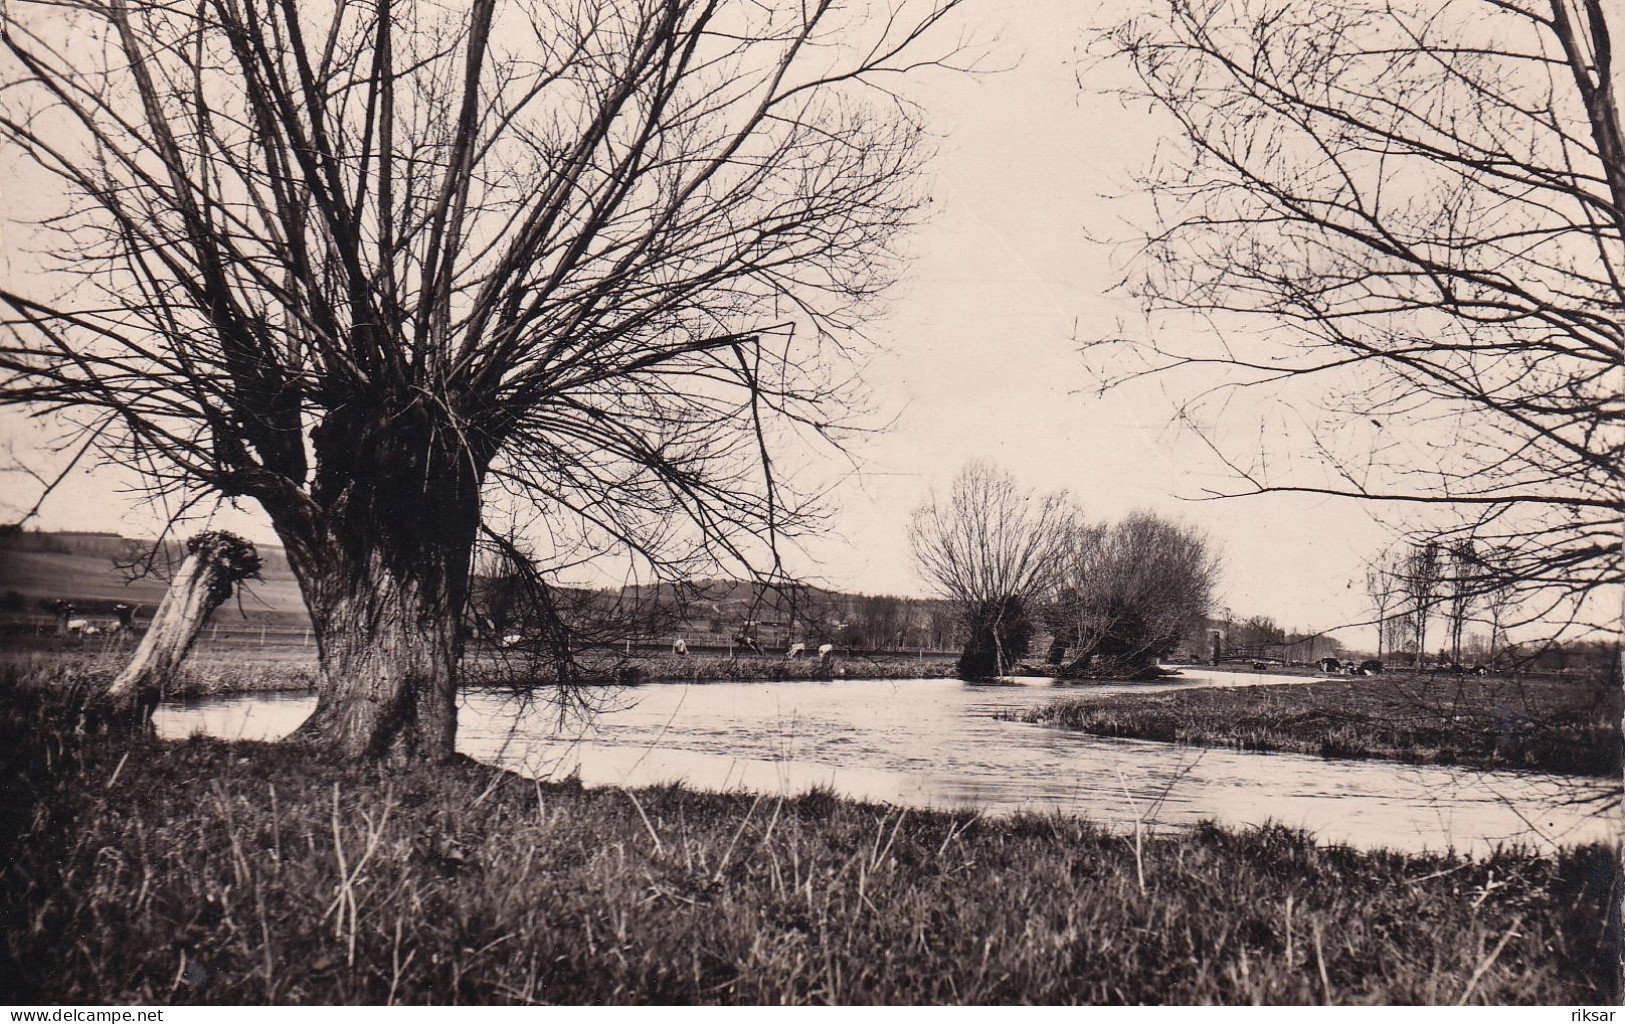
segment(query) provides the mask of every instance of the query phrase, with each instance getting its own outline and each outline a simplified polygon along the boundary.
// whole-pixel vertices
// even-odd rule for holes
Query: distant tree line
[[[1460,666],[1470,661],[1491,666],[1502,660],[1508,649],[1507,629],[1531,621],[1521,599],[1527,592],[1511,554],[1499,546],[1478,543],[1472,536],[1462,536],[1444,543],[1430,537],[1403,542],[1382,552],[1369,564],[1365,579],[1378,634],[1379,657],[1386,653],[1407,655],[1413,667],[1421,668],[1434,655],[1438,664]],[[1475,625],[1483,629],[1476,637],[1471,630]]]
[[[577,653],[635,643],[668,643],[676,639],[725,642],[746,636],[766,653],[783,653],[794,643],[818,646],[827,643],[851,652],[945,649],[962,642],[960,623],[951,606],[939,599],[847,593],[791,583],[778,585],[732,580],[706,579],[686,583],[610,588],[563,587],[526,571],[525,559],[495,559],[487,572],[477,574],[472,585],[470,633],[510,648],[533,648],[546,657],[562,647]]]
[[[1343,658],[1347,653],[1341,642],[1323,632],[1294,629],[1282,626],[1269,616],[1255,615],[1242,618],[1226,609],[1208,620],[1203,630],[1208,640],[1217,632],[1220,657],[1233,659],[1246,656],[1282,657],[1290,661],[1313,662],[1325,657]]]

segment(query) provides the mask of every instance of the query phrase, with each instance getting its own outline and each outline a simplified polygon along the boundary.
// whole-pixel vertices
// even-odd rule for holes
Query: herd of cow
[[[1317,664],[1322,671],[1330,675],[1368,676],[1380,674],[1384,671],[1384,664],[1379,660],[1371,659],[1357,663],[1351,660],[1344,661],[1334,658],[1324,658]],[[1475,665],[1470,667],[1454,664],[1440,666],[1434,669],[1434,674],[1470,675],[1480,677],[1486,676],[1490,670],[1484,665]]]
[[[1381,661],[1373,659],[1357,663],[1352,660],[1342,661],[1336,658],[1329,657],[1321,659],[1318,664],[1321,671],[1329,675],[1369,676],[1381,674],[1385,667]]]
[[[742,635],[735,638],[735,645],[754,652],[759,655],[765,654],[759,643],[752,637]],[[786,659],[795,660],[806,652],[806,643],[797,642],[789,645],[785,654]],[[828,662],[833,656],[836,647],[829,642],[817,647],[817,657],[820,662]],[[688,652],[687,641],[683,638],[676,638],[672,645],[672,653],[677,656],[686,656]]]
[[[54,601],[49,606],[56,616],[55,632],[59,635],[85,637],[103,634],[113,636],[132,629],[136,607],[122,603],[113,605],[114,619],[96,619],[80,616],[76,605],[66,601]]]

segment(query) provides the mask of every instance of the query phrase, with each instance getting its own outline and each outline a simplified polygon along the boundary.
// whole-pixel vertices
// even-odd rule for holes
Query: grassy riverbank
[[[438,768],[388,770],[333,763],[291,748],[201,740],[165,744],[120,727],[79,729],[70,708],[13,683],[0,690],[5,870],[0,875],[0,919],[6,927],[0,1001],[136,1003],[1149,1002],[1605,1003],[1617,998],[1614,930],[1603,927],[1616,892],[1618,851],[1595,846],[1548,858],[1509,851],[1481,860],[1328,850],[1280,828],[1124,838],[1069,819],[906,812],[849,802],[819,791],[793,800],[693,793],[676,787],[628,792],[539,784],[466,761]]]
[[[812,681],[835,679],[893,680],[953,676],[956,666],[954,660],[903,655],[841,655],[825,667],[813,655],[795,659],[761,656],[656,655],[631,657],[599,652],[582,658],[586,685],[634,685],[675,682],[694,683],[761,680]],[[231,653],[204,647],[187,657],[166,695],[173,699],[251,693],[310,691],[316,687],[317,673],[315,652],[304,648],[251,648]],[[13,652],[0,661],[0,667],[34,678],[111,680],[129,661],[131,649],[109,649]],[[519,681],[547,686],[551,671],[543,664],[530,669],[520,658],[485,654],[466,657],[463,668],[464,685],[504,687]]]
[[[1620,689],[1603,683],[1464,677],[1389,676],[1275,686],[1205,688],[1174,692],[1067,698],[1026,712],[1022,719],[1100,735],[1252,750],[1306,753],[1339,758],[1379,758],[1415,763],[1454,764],[1477,768],[1518,768],[1579,775],[1618,776],[1621,762]]]
[[[314,654],[272,650],[268,652],[233,654],[194,652],[182,663],[165,695],[169,697],[216,696],[237,693],[310,692],[316,687],[317,675]],[[0,673],[36,686],[64,692],[80,687],[105,687],[130,662],[131,649],[104,650],[11,652],[0,658]]]
[[[835,656],[826,666],[813,654],[791,659],[774,656],[671,655],[633,656],[598,654],[582,658],[589,679],[608,682],[639,683],[745,681],[821,681],[836,679],[892,680],[954,676],[957,666],[953,659],[927,658],[906,654],[851,654]]]

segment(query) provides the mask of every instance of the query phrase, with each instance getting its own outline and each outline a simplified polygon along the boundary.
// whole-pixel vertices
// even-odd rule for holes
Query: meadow
[[[7,1002],[234,1003],[1476,1003],[1591,1004],[1617,1001],[1618,848],[1594,845],[1548,856],[1510,848],[1482,858],[1349,851],[1279,827],[1115,834],[1074,818],[924,812],[851,802],[818,789],[797,798],[538,783],[470,761],[408,769],[339,763],[299,747],[204,740],[161,743],[130,722],[96,716],[73,678],[12,670],[0,684],[0,745],[4,783],[0,920],[7,922],[0,992]]]
[[[1264,752],[1283,751],[1339,758],[1369,758],[1492,769],[1529,769],[1565,774],[1618,777],[1622,763],[1620,687],[1606,680],[1570,680],[1389,673],[1382,676],[1278,686],[1222,687],[1171,692],[1064,698],[1023,715],[1023,720],[1104,736],[1145,739]]]
[[[945,677],[954,674],[954,660],[905,654],[841,655],[826,665],[810,655],[795,659],[770,656],[632,654],[600,650],[580,657],[581,683],[588,686],[764,680],[779,681],[815,681],[833,678],[889,680]],[[251,632],[238,644],[203,641],[180,667],[164,694],[169,700],[257,693],[314,691],[318,677],[315,648],[294,641],[257,645]],[[0,655],[0,665],[32,678],[53,679],[61,686],[78,679],[108,683],[129,661],[134,643],[128,640],[94,640],[70,646],[52,641],[50,645],[29,650],[15,648]],[[554,683],[552,666],[544,659],[530,661],[517,655],[486,650],[468,653],[462,664],[462,685],[505,689],[546,688]]]

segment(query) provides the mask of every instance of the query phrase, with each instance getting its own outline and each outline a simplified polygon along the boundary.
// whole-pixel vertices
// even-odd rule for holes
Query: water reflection
[[[466,693],[459,721],[459,749],[477,758],[544,778],[578,774],[585,785],[634,786],[680,781],[701,789],[794,793],[822,784],[848,796],[918,807],[977,807],[993,813],[1058,811],[1128,828],[1137,820],[1162,826],[1188,825],[1208,818],[1233,825],[1274,821],[1310,830],[1326,841],[1373,848],[1485,850],[1501,841],[1547,846],[1616,837],[1614,818],[1594,813],[1598,801],[1620,787],[1530,773],[1485,773],[1454,769],[1183,748],[1159,743],[1103,739],[995,718],[1073,692],[1095,693],[1310,681],[1197,670],[1161,683],[1063,685],[1040,679],[1013,685],[975,686],[952,680],[715,683],[648,686],[615,694],[615,709],[591,721],[564,721],[543,709],[523,714],[510,698],[486,693]],[[292,730],[311,711],[312,697],[270,696],[163,708],[156,720],[163,735],[182,736],[197,731],[239,739],[275,739]]]

